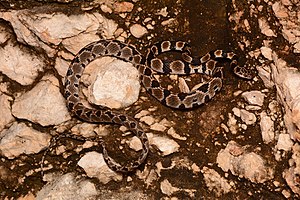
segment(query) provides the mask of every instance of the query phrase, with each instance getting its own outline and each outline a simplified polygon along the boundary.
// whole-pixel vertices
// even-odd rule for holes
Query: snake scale
[[[128,164],[122,165],[118,163],[108,155],[105,145],[101,143],[103,150],[103,157],[109,167],[115,171],[128,172],[133,170],[143,163],[146,158],[149,151],[149,143],[146,134],[135,119],[122,113],[106,107],[97,108],[89,108],[83,105],[79,96],[79,89],[80,79],[85,68],[88,64],[99,57],[108,56],[115,57],[124,61],[132,63],[138,70],[140,74],[140,80],[143,85],[150,94],[163,104],[171,108],[184,109],[193,108],[203,104],[214,97],[216,93],[221,89],[223,76],[222,67],[217,67],[218,60],[229,60],[234,73],[242,78],[249,79],[253,78],[250,71],[244,67],[240,67],[237,63],[237,57],[234,53],[221,50],[212,51],[201,57],[191,57],[191,49],[188,43],[180,41],[165,41],[157,43],[148,49],[147,55],[143,56],[134,46],[115,40],[100,40],[89,44],[80,50],[71,63],[65,79],[65,95],[68,109],[74,114],[81,119],[88,122],[100,122],[117,124],[122,125],[135,134],[140,140],[142,144],[142,150],[140,155],[135,161]],[[190,75],[196,73],[205,74],[211,77],[210,80],[204,83],[197,88],[188,93],[175,93],[162,87],[159,82],[153,75],[157,73]],[[182,60],[177,60],[170,62],[164,61],[157,56],[169,51],[181,52],[182,56]]]

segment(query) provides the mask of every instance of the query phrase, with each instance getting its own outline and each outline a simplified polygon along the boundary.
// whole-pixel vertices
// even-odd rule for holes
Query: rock
[[[238,130],[237,120],[235,118],[231,113],[228,113],[228,120],[227,125],[232,134],[236,134]]]
[[[275,135],[274,130],[274,123],[270,117],[265,113],[267,112],[262,112],[260,115],[261,120],[260,123],[260,127],[263,141],[267,144],[273,142],[274,140]]]
[[[91,32],[93,33],[87,33],[79,34],[73,37],[67,38],[62,41],[63,46],[69,51],[74,54],[76,54],[84,47],[90,43],[95,42],[93,41],[97,41],[100,39],[98,35],[97,36],[95,32]]]
[[[113,21],[107,19],[98,13],[90,13],[71,15],[66,15],[60,12],[48,14],[40,12],[38,8],[29,10],[26,9],[15,11],[4,12],[0,13],[0,17],[10,22],[11,23],[19,41],[35,47],[44,49],[50,57],[54,57],[56,50],[49,46],[51,45],[59,45],[64,39],[68,39],[69,43],[72,41],[72,37],[76,37],[73,41],[74,46],[79,48],[79,46],[83,47],[85,44],[80,43],[76,39],[79,34],[80,37],[85,34],[97,34],[99,29],[101,31],[101,35],[106,38],[112,38],[117,26]]]
[[[235,107],[232,109],[234,115],[238,117],[241,117],[241,110]]]
[[[155,120],[152,116],[144,116],[140,118],[141,123],[142,122],[144,122],[148,125],[150,125],[154,124]]]
[[[247,125],[251,125],[255,123],[256,122],[256,118],[255,114],[252,113],[244,109],[241,109],[240,112],[241,117],[242,121],[246,123]]]
[[[131,12],[133,10],[134,4],[130,2],[115,2],[113,6],[114,10],[114,12],[118,13]]]
[[[92,62],[85,71],[85,76],[89,76],[89,80],[83,80],[85,83],[90,82],[92,83],[88,88],[89,93],[88,100],[94,104],[106,106],[112,108],[120,108],[128,106],[134,103],[138,99],[139,95],[140,87],[139,72],[131,63],[120,60],[115,58],[109,57],[103,57]]]
[[[138,151],[142,149],[142,144],[139,138],[135,136],[134,137],[133,136],[131,140],[130,138],[129,145],[130,148],[136,150],[134,151]]]
[[[117,182],[122,181],[123,177],[122,175],[115,172],[110,169],[107,165],[103,157],[103,155],[93,151],[94,152],[89,152],[87,153],[79,160],[78,165],[83,168],[87,175],[91,178],[97,178],[101,183],[106,184],[110,181],[112,180],[117,181]]]
[[[41,200],[62,199],[95,199],[98,194],[98,192],[95,185],[90,181],[82,179],[77,179],[75,175],[70,173],[60,176],[56,176],[52,178],[52,180],[47,183],[36,195],[36,200]]]
[[[64,76],[65,77],[70,64],[70,63],[65,60],[65,59],[58,57],[57,57],[55,61],[55,68],[60,76],[63,77],[63,81],[64,80]]]
[[[271,79],[271,74],[270,67],[265,66],[259,67],[261,66],[257,66],[256,68],[258,72],[259,77],[263,80],[264,84],[267,88],[272,88],[274,86],[274,82]]]
[[[298,117],[300,112],[300,89],[299,91],[300,83],[300,74],[297,68],[287,67],[287,63],[283,60],[278,58],[277,54],[273,55],[274,59],[273,71],[274,71],[273,75],[276,85],[279,102],[284,106],[285,110],[285,114],[284,118],[285,122],[288,132],[291,136],[291,138],[300,141],[300,135],[298,131],[300,128],[300,118]]]
[[[193,194],[197,191],[194,189],[188,189],[180,188],[172,186],[172,184],[166,179],[164,179],[160,184],[160,188],[162,192],[162,193],[168,196],[172,196],[172,194],[173,194],[180,191],[186,192],[188,195],[189,193],[189,195],[191,199],[195,198],[195,194]]]
[[[6,28],[7,27],[5,27],[1,25],[0,26],[0,44],[3,44],[9,40],[11,36],[11,33],[8,32]]]
[[[269,25],[267,19],[266,19],[262,17],[263,18],[259,18],[258,20],[259,28],[261,29],[261,33],[265,34],[265,35],[270,37],[272,36],[276,37],[276,34],[272,31],[274,30],[271,30]]]
[[[164,131],[168,128],[163,125],[159,123],[155,123],[151,125],[150,128],[152,130],[164,132]]]
[[[170,122],[165,119],[164,119],[159,122],[157,122],[151,125],[150,128],[152,130],[164,132],[167,128],[167,127],[171,125]]]
[[[279,150],[289,151],[291,150],[293,146],[293,142],[290,138],[290,135],[288,134],[279,134],[278,141],[276,147]]]
[[[265,95],[259,91],[251,91],[249,92],[244,92],[242,95],[242,96],[249,104],[261,106],[263,105]]]
[[[71,130],[73,134],[82,136],[87,138],[89,137],[93,137],[95,136],[95,132],[94,132],[97,127],[102,125],[97,124],[93,124],[84,122],[79,124],[78,124],[74,126],[73,126]]]
[[[162,156],[166,156],[178,151],[180,146],[179,145],[178,143],[173,140],[163,136],[159,136],[154,134],[147,134],[149,141],[149,142],[151,145],[155,145],[162,153]]]
[[[133,36],[137,38],[140,38],[147,33],[148,33],[147,29],[144,27],[138,24],[135,24],[130,27],[130,31]]]
[[[10,101],[12,101],[12,98],[4,94],[1,94],[0,97],[0,111],[1,115],[0,120],[0,132],[4,129],[5,126],[14,121],[14,117],[12,116],[11,111]],[[0,133],[0,138],[1,138],[1,134]]]
[[[180,191],[180,189],[172,186],[170,182],[166,179],[162,181],[160,185],[160,190],[161,188],[162,193],[167,195],[170,196],[174,193]]]
[[[282,34],[285,39],[291,44],[291,47],[293,44],[294,52],[295,53],[300,53],[300,40],[299,33],[300,29],[299,26],[299,22],[300,16],[295,13],[291,8],[291,2],[289,2],[290,4],[288,4],[284,3],[289,1],[276,1],[272,6],[272,8],[277,19],[282,27]],[[296,1],[292,3],[297,7],[298,5],[299,7],[299,2]]]
[[[262,157],[257,154],[253,152],[249,152],[249,153],[245,151],[245,147],[242,147],[235,142],[231,140],[227,145],[225,149],[220,150],[217,157],[217,162],[219,167],[225,172],[231,171],[232,174],[240,177],[244,177],[252,182],[257,183],[262,183],[273,178],[273,170],[265,165],[265,162]]]
[[[177,133],[176,132],[174,128],[172,126],[167,132],[167,134],[171,136],[175,139],[182,140],[187,140],[187,137],[183,136],[183,137]]]
[[[43,80],[37,84],[34,88],[17,98],[12,106],[12,112],[15,117],[28,120],[37,123],[41,124],[42,126],[57,125],[62,123],[70,119],[71,119],[65,103],[65,100],[60,91],[57,85],[55,78],[51,78],[47,80]]]
[[[272,60],[272,49],[268,47],[261,47],[260,49],[263,56],[269,60]]]
[[[20,47],[9,42],[6,46],[2,47],[0,47],[0,63],[1,63],[0,67],[0,71],[11,79],[16,81],[22,85],[29,85],[33,83],[39,72],[43,70],[44,64],[44,60],[41,58],[36,56],[31,53],[29,53],[29,50]]]
[[[210,169],[206,167],[203,167],[201,171],[202,171],[207,188],[208,186],[209,191],[213,192],[219,197],[224,194],[226,194],[232,191],[234,191],[233,190],[235,186],[233,182],[231,183],[227,182],[229,181],[219,175],[214,169]]]
[[[27,154],[32,154],[40,152],[43,149],[49,145],[50,139],[50,135],[38,131],[32,128],[27,126],[23,123],[19,123],[19,125],[16,121],[10,128],[1,132],[2,137],[0,143],[0,151],[2,155],[10,159],[14,158],[24,153]]]
[[[297,142],[293,147],[292,149],[293,153],[291,160],[289,161],[290,167],[291,168],[287,169],[283,172],[283,177],[286,181],[288,185],[294,193],[300,195],[300,183],[299,179],[300,171],[300,146]]]

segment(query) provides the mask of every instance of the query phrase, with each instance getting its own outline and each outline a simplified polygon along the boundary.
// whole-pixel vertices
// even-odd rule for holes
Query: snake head
[[[236,66],[234,69],[234,73],[241,78],[242,78],[246,79],[251,80],[253,79],[255,75],[254,72],[244,67]]]

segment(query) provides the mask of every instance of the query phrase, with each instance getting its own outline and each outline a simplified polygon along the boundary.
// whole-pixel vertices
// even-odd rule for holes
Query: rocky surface
[[[82,1],[63,0],[45,1],[4,1],[0,3],[0,146],[0,199],[9,199],[186,199],[298,199],[300,195],[300,131],[299,74],[300,60],[300,4],[300,0],[248,1],[220,1],[200,2],[196,5],[191,1],[166,1],[153,3],[141,0],[123,1],[108,0]],[[110,124],[95,124],[87,123],[71,115],[67,109],[63,95],[63,81],[69,65],[75,54],[88,43],[104,38],[120,40],[133,45],[144,55],[150,44],[167,39],[190,41],[196,56],[218,48],[234,50],[240,57],[239,64],[248,66],[258,74],[252,81],[238,79],[226,68],[222,91],[212,100],[196,109],[184,111],[167,108],[154,99],[140,86],[138,73],[132,64],[110,57],[101,58],[88,65],[81,79],[81,97],[85,103],[109,106],[136,118],[147,133],[151,151],[145,163],[137,170],[128,174],[117,173],[108,168],[97,142],[64,138],[51,144],[50,139],[60,134],[67,133],[85,137],[102,137],[111,156],[122,163],[135,161],[141,147],[140,141],[124,128]],[[190,91],[208,78],[199,75],[181,76],[156,75],[164,87],[176,91]],[[45,158],[43,173],[40,164],[45,151],[52,144]]]

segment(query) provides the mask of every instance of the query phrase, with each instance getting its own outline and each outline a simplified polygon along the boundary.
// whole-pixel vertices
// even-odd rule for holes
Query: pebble
[[[260,49],[263,56],[269,60],[272,60],[272,49],[268,47],[261,47]]]
[[[102,154],[101,154],[94,151],[86,153],[78,162],[78,165],[83,168],[87,175],[91,178],[97,178],[101,183],[106,184],[111,181],[113,180],[117,182],[118,182],[122,181],[123,177],[122,175],[115,172],[108,167],[104,159]]]
[[[244,109],[241,109],[240,112],[241,117],[242,121],[246,123],[248,125],[253,125],[256,121],[257,120],[255,114],[252,113]]]
[[[289,134],[279,134],[278,140],[276,146],[277,149],[279,150],[290,151],[292,149],[293,145],[293,141],[291,139]]]
[[[235,118],[231,113],[228,113],[228,118],[227,125],[229,129],[232,134],[236,134],[238,130],[237,120]]]
[[[267,112],[262,112],[260,115],[261,120],[260,123],[260,127],[263,141],[267,144],[273,142],[274,140],[275,135],[274,130],[274,123],[270,117],[265,113]]]
[[[133,10],[134,4],[130,2],[115,2],[113,6],[114,10],[114,12],[118,13],[131,12]]]
[[[231,185],[228,180],[227,180],[223,177],[219,176],[221,175],[213,169],[209,169],[208,167],[203,167],[201,171],[203,174],[206,185],[211,192],[213,191],[216,195],[216,196],[220,197],[221,195],[226,194],[232,191],[234,191],[233,190],[235,186],[234,184]]]
[[[242,93],[242,96],[249,104],[261,106],[263,105],[265,95],[262,92],[258,91],[254,91],[256,90]]]
[[[148,33],[147,29],[144,27],[138,24],[135,24],[130,27],[130,31],[133,36],[137,38],[141,38],[143,36]]]
[[[157,134],[147,134],[149,141],[151,145],[155,145],[159,150],[162,154],[162,156],[166,156],[178,151],[180,147],[178,143],[173,140],[168,138],[168,137],[156,135]]]
[[[262,17],[258,19],[258,24],[261,31],[261,33],[262,33],[267,36],[272,37],[270,36],[275,36],[276,38],[276,35],[270,27],[268,23],[267,19],[266,19]]]

